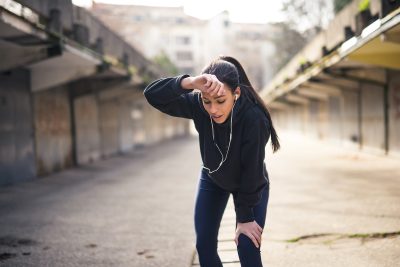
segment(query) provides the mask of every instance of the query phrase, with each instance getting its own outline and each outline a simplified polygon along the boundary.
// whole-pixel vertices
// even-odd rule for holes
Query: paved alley
[[[197,139],[187,138],[164,142],[159,145],[62,172],[30,182],[0,189],[0,266],[135,266],[139,267],[152,266],[189,266],[194,250],[194,234],[192,214],[197,176],[200,165],[200,158],[197,146]]]
[[[193,210],[200,160],[197,139],[193,137],[168,141],[155,146],[69,170],[31,182],[0,188],[0,266],[166,266],[199,266],[195,248],[195,238],[193,220]],[[266,222],[261,249],[264,266],[393,266],[400,261],[400,176],[399,159],[357,152],[334,144],[324,143],[292,135],[281,135],[282,150],[273,155],[268,144],[266,160],[271,182],[270,196]],[[219,240],[219,253],[226,267],[240,266],[233,238],[235,218],[231,197],[221,225]]]

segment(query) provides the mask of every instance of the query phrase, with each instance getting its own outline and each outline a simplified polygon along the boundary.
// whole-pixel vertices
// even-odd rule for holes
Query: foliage
[[[352,0],[334,0],[334,13],[336,14],[340,12],[345,6],[352,2]]]
[[[176,66],[175,65],[166,54],[164,51],[161,51],[158,55],[153,58],[153,61],[157,64],[168,73],[172,75],[176,75],[178,74],[178,70]]]
[[[288,63],[304,46],[308,41],[305,35],[292,28],[289,24],[284,22],[283,22],[273,24],[277,29],[276,34],[270,38],[273,43],[275,48],[274,58],[272,58],[272,62],[274,66],[274,74],[278,71]]]
[[[333,9],[333,0],[315,0],[311,1],[303,0],[283,0],[282,7],[282,11],[286,17],[286,21],[292,28],[297,30],[302,33],[306,32],[314,36],[327,26],[329,22],[333,17],[334,14]]]
[[[369,9],[370,3],[370,1],[368,0],[361,0],[361,2],[360,2],[358,7],[359,9],[359,11],[363,11]]]

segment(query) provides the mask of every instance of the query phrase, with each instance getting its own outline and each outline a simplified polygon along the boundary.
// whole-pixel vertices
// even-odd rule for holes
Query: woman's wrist
[[[190,77],[185,77],[185,78],[181,80],[181,86],[183,89],[187,89],[189,90],[193,89],[192,77],[188,76]]]

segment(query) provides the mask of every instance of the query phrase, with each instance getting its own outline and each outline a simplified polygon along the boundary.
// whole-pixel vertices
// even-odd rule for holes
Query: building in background
[[[91,11],[114,30],[118,32],[123,38],[132,44],[140,51],[149,58],[153,59],[158,56],[166,54],[173,63],[178,67],[179,71],[192,74],[198,72],[200,67],[199,62],[204,62],[204,60],[199,52],[203,43],[203,33],[205,22],[185,14],[182,7],[155,7],[126,5],[114,5],[94,3]]]
[[[274,48],[269,38],[276,29],[271,24],[258,24],[234,23],[230,20],[228,11],[222,12],[208,20],[202,20],[188,15],[184,13],[183,7],[156,7],[133,5],[115,5],[94,3],[91,9],[92,13],[114,30],[118,32],[121,36],[149,58],[153,59],[164,54],[176,65],[179,73],[198,74],[207,63],[220,54],[231,55],[239,59],[248,73],[249,77],[256,89],[261,89],[271,78],[273,69],[269,59],[273,56]]]

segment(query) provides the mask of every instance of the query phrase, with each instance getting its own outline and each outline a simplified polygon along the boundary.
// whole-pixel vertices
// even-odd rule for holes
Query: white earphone
[[[203,165],[203,168],[208,170],[208,171],[210,174],[217,171],[222,165],[226,160],[228,155],[231,142],[232,138],[232,129],[233,109],[239,96],[238,94],[235,94],[235,101],[232,107],[231,113],[230,130],[230,136],[227,151],[225,157],[224,156],[219,147],[216,143],[215,140],[214,133],[213,122],[210,114],[210,118],[212,129],[212,135],[214,144],[217,148],[219,152],[221,155],[222,159],[220,163],[216,169],[212,171],[208,168]]]

